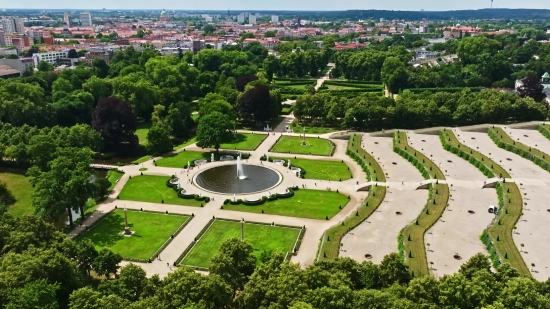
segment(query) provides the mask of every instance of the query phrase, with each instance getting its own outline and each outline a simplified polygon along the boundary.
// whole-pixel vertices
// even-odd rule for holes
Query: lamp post
[[[303,138],[302,145],[305,146],[306,145],[305,136],[305,126],[303,126]]]
[[[241,241],[244,241],[244,218],[241,218]]]

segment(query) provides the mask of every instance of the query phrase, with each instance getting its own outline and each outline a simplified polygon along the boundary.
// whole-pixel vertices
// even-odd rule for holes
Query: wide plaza
[[[148,274],[165,276],[176,267],[174,263],[206,268],[222,240],[232,237],[241,237],[242,220],[250,232],[243,237],[252,243],[258,254],[265,251],[297,252],[289,255],[289,260],[304,267],[323,257],[319,249],[327,231],[337,225],[343,225],[346,219],[355,216],[369,198],[368,185],[386,186],[385,197],[373,213],[341,238],[338,256],[379,263],[385,255],[399,250],[400,233],[421,215],[429,199],[428,183],[414,165],[394,151],[392,132],[362,133],[361,148],[371,155],[385,175],[386,181],[373,181],[377,176],[369,177],[358,162],[346,154],[349,132],[339,132],[313,135],[283,132],[293,115],[288,115],[273,132],[239,131],[240,140],[233,145],[225,145],[210,163],[214,149],[204,149],[192,144],[162,157],[157,157],[138,165],[130,165],[118,168],[124,173],[105,202],[73,234],[81,233],[84,226],[91,226],[116,208],[125,207],[131,209],[189,216],[185,226],[159,254],[163,259],[141,264]],[[448,203],[445,209],[423,235],[424,257],[432,273],[439,276],[456,272],[464,261],[479,252],[489,254],[479,237],[496,216],[487,212],[489,205],[499,205],[496,189],[483,185],[492,181],[471,163],[444,149],[438,135],[439,129],[406,132],[408,144],[439,168],[444,178],[438,182],[449,187]],[[517,233],[510,235],[518,248],[523,244],[522,257],[527,265],[535,264],[534,278],[541,279],[549,277],[547,253],[540,245],[546,225],[544,199],[538,192],[549,191],[550,174],[530,161],[497,146],[486,132],[488,126],[477,128],[452,129],[459,142],[480,152],[510,172],[511,178],[505,181],[517,183],[526,203],[523,216],[517,224]],[[229,164],[234,166],[240,153],[241,164],[269,168],[280,175],[280,180],[275,187],[248,194],[223,194],[202,189],[193,182],[202,171]],[[526,139],[524,143],[543,151],[550,149],[550,141],[533,129],[503,128],[515,139]],[[95,245],[101,248],[113,232],[98,225],[92,238],[87,231],[80,237],[95,239]],[[291,231],[305,229],[299,240],[296,232],[285,232],[283,225]],[[274,197],[289,190],[294,191],[291,197]],[[304,176],[287,166],[304,169]],[[222,155],[232,155],[234,160],[224,160]],[[174,178],[174,189],[166,184]],[[182,198],[180,191],[192,198]],[[105,230],[104,236],[98,234],[97,230]],[[254,223],[260,228],[255,232]]]

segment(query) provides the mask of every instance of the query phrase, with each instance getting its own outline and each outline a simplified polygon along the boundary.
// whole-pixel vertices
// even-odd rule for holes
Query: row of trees
[[[310,94],[303,95],[298,98],[294,107],[294,114],[300,122],[312,124],[363,130],[376,130],[396,128],[405,128],[409,129],[438,126],[448,126],[455,125],[459,126],[486,123],[502,123],[513,121],[545,120],[547,116],[547,108],[545,104],[536,102],[529,97],[521,98],[516,95],[488,90],[473,94],[468,88],[460,92],[454,93],[441,92],[433,94],[428,93],[414,94],[406,91],[396,99],[367,94],[353,98],[334,97],[324,93]]]
[[[299,265],[283,261],[283,255],[277,252],[263,252],[258,262],[252,246],[245,241],[231,238],[222,244],[218,254],[211,259],[209,275],[198,274],[188,267],[180,267],[162,280],[157,274],[148,278],[144,270],[131,263],[119,269],[120,256],[105,249],[98,252],[90,242],[69,240],[39,218],[27,216],[16,220],[6,213],[0,217],[0,250],[2,254],[0,266],[0,307],[5,308],[91,309],[202,308],[224,308],[255,309],[259,308],[328,309],[377,308],[386,309],[448,308],[521,309],[526,308],[541,309],[550,307],[550,281],[538,282],[531,278],[521,277],[517,271],[506,263],[500,266],[493,272],[488,258],[481,254],[476,255],[462,265],[458,273],[437,278],[430,276],[414,278],[397,253],[388,254],[379,265],[368,262],[359,263],[349,258],[342,258],[331,261],[319,261],[303,270]],[[92,271],[100,277],[90,277]],[[110,278],[117,271],[118,277]]]

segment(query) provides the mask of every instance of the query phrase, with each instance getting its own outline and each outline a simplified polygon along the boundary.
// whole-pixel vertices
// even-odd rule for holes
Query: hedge
[[[383,84],[382,81],[368,81],[348,80],[327,80],[323,83],[328,83],[336,85],[340,85],[343,83],[358,85],[381,85]]]
[[[369,89],[377,89],[382,90],[384,86],[380,83],[376,84],[368,83],[359,83],[348,81],[346,81],[340,82],[336,81],[327,80],[322,83],[325,85],[341,86],[348,87],[364,88]]]
[[[444,149],[468,161],[482,172],[486,176],[489,178],[494,178],[495,176],[492,170],[488,167],[481,161],[480,161],[472,155],[474,150],[462,144],[458,146],[463,148],[458,148],[451,144],[450,144],[448,139],[446,139],[444,135],[447,132],[440,131],[439,136]],[[469,153],[463,150],[468,150],[471,152]]]
[[[430,179],[431,177],[430,172],[435,172],[434,179],[438,179],[436,174],[440,174],[440,179],[445,179],[444,175],[438,167],[430,160],[425,156],[423,154],[419,153],[423,158],[421,163],[417,158],[417,150],[416,150],[408,145],[407,137],[405,132],[396,131],[393,136],[393,150],[398,154],[413,164],[420,172],[425,179]],[[436,171],[429,170],[426,167],[426,161],[430,162]],[[401,139],[405,140],[404,141],[404,148],[401,148]],[[414,151],[414,155],[410,154]]]
[[[263,205],[265,202],[274,201],[280,198],[289,198],[294,196],[294,191],[296,191],[299,189],[296,187],[292,188],[288,188],[289,192],[287,193],[276,193],[271,195],[271,197],[263,196],[260,200],[248,201],[242,199],[238,199],[234,201],[232,199],[228,199],[224,200],[223,205],[228,205],[226,204],[235,205],[241,205],[254,206]]]
[[[545,125],[539,125],[537,128],[538,131],[544,136],[549,139],[550,139],[550,128]]]
[[[194,199],[197,201],[205,201],[206,203],[210,202],[210,197],[204,196],[200,196],[196,194],[191,196],[181,194],[182,187],[178,189],[177,184],[172,184],[171,185],[170,180],[175,178],[177,177],[173,176],[168,180],[166,182],[166,186],[171,188],[175,190],[177,194],[178,197],[184,199]]]
[[[446,88],[412,88],[404,89],[414,93],[418,93],[429,92],[433,93],[442,92],[447,92],[451,93],[460,92],[465,89],[469,89],[473,92],[479,92],[484,88],[480,87],[470,87],[472,88],[466,87],[450,87]]]
[[[362,169],[366,173],[368,181],[376,181],[385,182],[386,180],[385,175],[382,169],[376,160],[367,152],[361,147],[361,135],[358,135],[360,141],[355,141],[356,135],[351,135],[347,145],[346,154],[354,160]],[[380,171],[377,175],[376,170]],[[356,147],[354,144],[358,143]],[[380,176],[380,179],[377,177]]]

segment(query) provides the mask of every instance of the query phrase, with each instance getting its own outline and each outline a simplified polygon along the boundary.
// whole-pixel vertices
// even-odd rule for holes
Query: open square
[[[274,201],[268,201],[261,205],[256,206],[240,205],[232,205],[228,204],[223,206],[226,210],[233,210],[246,212],[261,213],[278,215],[325,220],[326,217],[331,218],[341,210],[340,207],[343,209],[349,201],[346,195],[332,191],[300,189],[294,192],[294,196],[289,198],[280,198]]]
[[[342,181],[352,178],[352,174],[347,164],[343,162],[339,161],[317,160],[303,159],[297,158],[299,159],[290,159],[291,165],[297,167],[304,169],[306,173],[303,175],[305,179],[328,180],[335,181],[343,180]],[[275,159],[282,159],[286,161],[290,158],[272,158]]]
[[[248,150],[253,150],[257,148],[267,136],[267,134],[257,134],[241,133],[237,133],[235,137],[235,141],[228,143],[224,143],[220,145],[220,148],[225,149]]]
[[[302,145],[303,138],[295,136],[282,136],[273,147],[270,151],[273,152],[287,153],[300,154],[306,154],[326,156],[331,156],[333,147],[332,143],[328,140],[324,139],[308,137],[307,136],[305,140],[307,145],[303,146]]]
[[[141,175],[143,176],[136,176],[128,180],[121,192],[119,196],[119,200],[129,200],[156,203],[162,203],[162,201],[167,204],[181,205],[186,206],[199,206],[205,201],[198,201],[194,199],[183,199],[177,196],[177,192],[173,189],[166,186],[166,181],[170,179],[170,177],[163,176]]]
[[[241,238],[241,223],[233,221],[215,220],[202,237],[182,261],[180,265],[185,265],[203,267],[207,268],[210,264],[211,258],[217,254],[222,243],[226,240],[232,238]],[[269,251],[286,253],[292,250],[300,233],[300,229],[256,224],[252,223],[244,223],[244,239],[252,245],[254,249],[254,254],[258,259],[263,252]]]
[[[79,240],[90,239],[98,251],[103,248],[108,248],[114,252],[119,253],[123,258],[140,259],[146,260],[152,257],[155,253],[170,237],[177,229],[189,219],[189,216],[173,215],[169,215],[145,212],[133,211],[127,211],[128,219],[128,223],[130,230],[136,232],[131,236],[121,236],[125,226],[124,214],[124,210],[118,209],[105,217],[98,223],[80,237]]]

